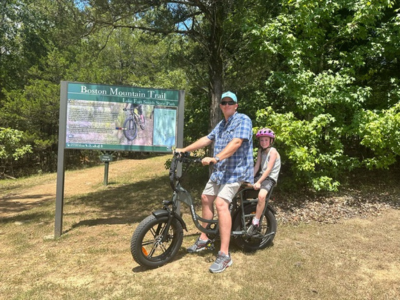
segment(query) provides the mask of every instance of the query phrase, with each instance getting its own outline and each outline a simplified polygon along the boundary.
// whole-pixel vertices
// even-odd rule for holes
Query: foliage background
[[[218,103],[222,91],[231,90],[238,94],[240,110],[252,118],[255,132],[259,127],[271,127],[277,134],[276,145],[283,159],[280,189],[300,187],[317,191],[336,190],[352,170],[398,169],[400,149],[400,91],[399,87],[400,15],[398,1],[337,0],[257,1],[253,0],[193,1],[141,1],[3,0],[0,11],[0,137],[11,133],[24,144],[8,148],[2,138],[1,173],[16,176],[55,171],[57,159],[59,85],[62,80],[186,90],[185,136],[187,144],[205,134],[221,118]],[[67,151],[68,168],[80,167],[97,162],[97,153],[85,151]],[[118,153],[119,157],[147,157],[142,153]]]

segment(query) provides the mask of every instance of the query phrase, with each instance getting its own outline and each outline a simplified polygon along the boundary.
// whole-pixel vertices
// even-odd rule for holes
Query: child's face
[[[270,139],[272,138],[268,137],[260,137],[259,140],[260,146],[264,149],[270,146]]]

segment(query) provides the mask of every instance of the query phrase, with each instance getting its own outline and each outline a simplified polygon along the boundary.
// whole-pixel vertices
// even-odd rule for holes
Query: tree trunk
[[[208,45],[210,54],[209,59],[209,75],[210,85],[209,89],[210,99],[210,129],[213,129],[221,119],[221,112],[219,106],[219,104],[223,90],[223,73],[222,44],[223,30],[222,26],[224,15],[223,1],[214,1],[211,7],[212,16],[210,17],[211,23],[211,33],[209,37]]]

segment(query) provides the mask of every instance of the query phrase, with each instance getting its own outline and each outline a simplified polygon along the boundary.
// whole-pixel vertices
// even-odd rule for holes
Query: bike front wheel
[[[183,229],[181,224],[175,217],[171,222],[167,233],[168,216],[156,218],[154,215],[150,215],[141,222],[133,234],[131,241],[131,253],[135,261],[140,265],[147,268],[157,268],[169,262],[174,258],[182,244],[183,238]],[[165,232],[166,234],[164,239]]]
[[[275,236],[277,229],[277,224],[275,216],[271,210],[267,208],[267,209],[262,218],[260,225],[260,233],[256,235],[252,236],[248,236],[245,234],[238,236],[234,239],[236,245],[246,251],[254,251],[263,249],[271,245]],[[255,214],[257,205],[256,203],[245,206],[244,211],[244,215],[253,215],[245,218],[246,229],[251,225],[252,219]],[[234,231],[241,231],[245,228],[243,223],[241,211],[236,216],[233,225]]]
[[[123,124],[124,129],[123,131],[126,138],[130,141],[134,140],[136,138],[137,134],[137,128],[136,124],[133,119],[134,118],[129,118],[125,120],[124,125]]]

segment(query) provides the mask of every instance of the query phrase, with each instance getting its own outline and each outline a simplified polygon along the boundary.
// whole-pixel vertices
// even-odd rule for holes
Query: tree
[[[28,164],[23,165],[31,172],[35,172],[39,168],[42,172],[55,171],[57,166],[58,129],[59,113],[60,81],[64,80],[112,84],[118,84],[142,86],[148,86],[185,89],[186,84],[186,78],[183,72],[168,65],[166,57],[172,52],[170,47],[175,47],[175,40],[171,39],[162,39],[158,36],[147,36],[140,32],[133,33],[127,28],[112,29],[113,34],[109,36],[109,32],[106,28],[97,31],[89,36],[84,36],[82,25],[79,21],[80,13],[71,0],[64,2],[62,7],[59,2],[47,0],[36,1],[37,6],[29,6],[27,0],[24,5],[28,5],[32,12],[37,17],[32,24],[30,19],[21,27],[34,27],[36,23],[40,24],[45,23],[49,28],[45,32],[32,30],[37,34],[35,39],[42,42],[40,52],[36,52],[27,42],[25,48],[18,44],[24,51],[18,53],[22,57],[29,48],[32,58],[32,65],[26,66],[17,65],[16,68],[23,70],[24,78],[16,76],[13,82],[17,84],[3,88],[3,94],[0,98],[0,126],[13,128],[23,132],[26,140],[32,147],[32,152],[29,156]],[[17,53],[8,53],[18,57]],[[105,45],[104,40],[109,40]]]
[[[88,23],[92,32],[106,27],[111,31],[116,28],[127,28],[144,31],[149,33],[165,35],[174,34],[187,37],[193,43],[188,47],[192,47],[191,58],[187,65],[191,68],[196,67],[198,75],[202,73],[202,68],[206,68],[206,77],[201,80],[205,83],[201,86],[208,95],[209,99],[210,127],[214,127],[220,119],[219,103],[223,90],[230,89],[238,90],[239,88],[226,85],[225,79],[231,67],[233,59],[243,40],[243,30],[241,22],[250,12],[257,12],[257,15],[268,15],[269,11],[267,3],[263,1],[235,1],[231,0],[217,1],[138,1],[123,1],[89,0],[80,2],[87,16]]]
[[[1,90],[0,99],[0,126],[17,130],[23,132],[26,143],[31,144],[33,154],[29,154],[31,164],[25,164],[28,167],[39,165],[43,171],[54,171],[58,136],[59,84],[65,77],[67,67],[78,51],[76,45],[80,42],[82,30],[78,30],[79,25],[70,18],[64,18],[71,8],[77,10],[74,5],[61,7],[57,2],[47,0],[14,0],[5,1],[5,5],[1,7],[3,19],[1,40],[4,41],[0,59],[0,72],[1,76],[0,85]],[[70,5],[74,1],[68,1]]]
[[[18,160],[27,154],[32,152],[32,146],[24,144],[23,132],[9,128],[0,128],[0,157],[1,165],[3,168],[3,175],[6,176],[5,173],[8,165],[9,166],[13,176],[13,161]]]
[[[391,135],[398,127],[398,107],[392,108],[399,101],[398,76],[399,62],[396,58],[399,54],[399,10],[394,1],[325,1],[303,0],[283,2],[282,11],[276,18],[253,31],[255,37],[259,39],[259,46],[263,51],[275,56],[279,62],[271,72],[264,89],[259,91],[262,99],[271,108],[258,111],[258,127],[269,123],[278,133],[278,142],[288,166],[286,174],[291,173],[291,178],[313,187],[317,190],[336,190],[342,177],[349,171],[362,166],[387,166],[394,163],[398,154],[398,148],[392,146],[397,142],[396,135]],[[373,123],[384,135],[376,134],[371,142]],[[389,139],[387,143],[377,144],[385,137]],[[382,156],[384,151],[390,151],[390,155],[386,157]],[[388,118],[383,117],[385,113],[389,114]]]

